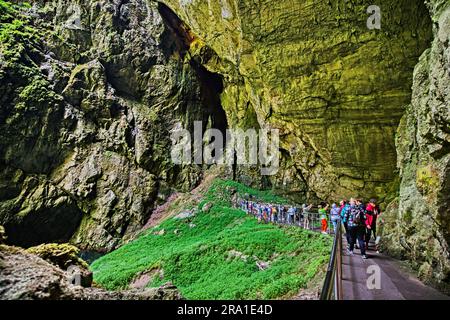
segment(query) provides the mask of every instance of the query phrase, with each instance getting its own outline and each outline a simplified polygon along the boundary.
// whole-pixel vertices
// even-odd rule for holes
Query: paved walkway
[[[342,278],[343,300],[450,300],[450,296],[445,295],[435,289],[425,285],[413,275],[398,261],[386,255],[377,253],[372,242],[367,253],[369,259],[363,260],[359,250],[355,249],[354,255],[347,255],[347,243],[345,237],[343,237],[342,272]],[[319,214],[310,212],[312,219],[310,224],[311,228],[308,230],[320,232],[320,223]],[[379,288],[370,289],[367,283],[372,284],[376,284],[373,280],[374,272],[378,272],[379,276]],[[291,225],[303,228],[303,224],[296,221]],[[288,224],[285,219],[279,219],[278,224]],[[329,224],[328,229],[328,233],[330,233],[333,225]]]
[[[358,249],[355,249],[355,253],[351,256],[347,254],[345,249],[343,255],[343,276],[342,274],[343,296],[344,300],[450,300],[450,297],[445,295],[434,289],[425,285],[414,276],[410,274],[395,260],[383,254],[377,254],[371,245],[367,254],[369,259],[363,260]],[[367,281],[374,273],[375,267],[368,273],[369,266],[378,266],[380,277],[380,289],[369,289],[367,285]],[[344,250],[347,246],[346,241],[343,240]],[[374,282],[369,280],[372,285]]]

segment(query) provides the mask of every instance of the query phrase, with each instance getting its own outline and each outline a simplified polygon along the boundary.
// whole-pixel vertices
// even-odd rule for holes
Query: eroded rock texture
[[[54,265],[33,254],[28,253],[24,250],[14,247],[0,245],[0,300],[109,300],[178,300],[183,298],[177,288],[170,284],[157,288],[126,290],[112,292],[97,288],[85,288],[71,283],[71,275]]]
[[[170,160],[170,128],[179,120],[187,127],[191,127],[194,120],[213,121],[214,113],[220,112],[209,107],[208,98],[204,98],[202,81],[208,81],[209,72],[182,59],[178,37],[162,19],[156,3],[148,1],[38,1],[31,7],[15,7],[2,0],[1,25],[2,38],[0,62],[0,221],[6,228],[9,243],[25,246],[57,241],[69,241],[93,249],[109,250],[146,222],[156,201],[163,199],[174,188],[188,190],[201,179],[200,168],[195,166],[175,167]]]
[[[186,0],[163,0],[190,28],[198,39],[191,43],[191,54],[210,70],[224,75],[224,88],[221,98],[230,127],[268,127],[281,129],[283,154],[282,167],[278,175],[270,179],[273,186],[296,192],[298,198],[334,199],[344,196],[358,195],[366,197],[376,195],[382,199],[390,193],[390,183],[396,179],[396,152],[394,138],[397,126],[411,95],[412,71],[419,57],[429,44],[431,30],[429,15],[422,1],[403,0],[399,1],[383,0],[377,2],[382,12],[382,30],[369,30],[366,23],[369,16],[366,10],[374,1],[332,1],[314,0],[302,1]],[[256,182],[254,176],[246,179],[246,171],[239,174],[241,180]]]
[[[391,204],[387,213],[385,232],[387,249],[392,253],[410,259],[419,270],[423,280],[437,280],[450,293],[450,260],[449,256],[450,232],[450,77],[450,2],[437,0],[429,2],[429,8],[433,21],[433,29],[434,39],[430,48],[421,57],[415,69],[412,99],[399,126],[397,142],[398,152],[398,163],[401,179],[399,198]]]

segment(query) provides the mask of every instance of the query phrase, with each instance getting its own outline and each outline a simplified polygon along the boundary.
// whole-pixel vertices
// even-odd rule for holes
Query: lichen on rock
[[[20,6],[1,0],[0,88],[2,92],[0,118],[0,221],[10,236],[7,242],[26,247],[51,242],[71,242],[90,249],[110,251],[145,224],[153,208],[175,190],[189,190],[201,180],[201,166],[175,166],[170,160],[170,128],[178,121],[190,128],[194,120],[202,120],[206,123],[213,115],[202,92],[202,84],[197,71],[178,51],[177,39],[160,14],[157,3],[140,0],[131,2],[85,1],[37,1],[31,6]]]
[[[381,30],[369,30],[365,24],[369,16],[366,11],[373,2],[323,1],[318,0],[298,1],[260,1],[256,4],[250,1],[192,1],[185,4],[175,0],[163,0],[165,4],[185,23],[200,40],[192,43],[191,51],[209,70],[224,75],[224,87],[221,99],[230,127],[275,128],[281,130],[282,165],[277,175],[265,181],[241,168],[238,177],[250,176],[253,183],[265,187],[270,186],[284,190],[297,189],[297,200],[332,199],[344,196],[377,196],[380,200],[387,199],[390,186],[396,179],[396,152],[394,140],[397,126],[411,95],[412,71],[419,57],[428,46],[431,36],[430,18],[422,1],[379,1],[383,19]]]
[[[93,276],[92,272],[88,269],[89,267],[86,261],[82,260],[79,256],[80,250],[75,246],[68,244],[59,244],[51,243],[49,244],[43,244],[35,247],[27,248],[27,252],[38,256],[43,259],[57,266],[67,272],[73,272],[79,275],[79,284],[84,287],[91,287]]]
[[[398,201],[398,205],[389,207],[386,213],[386,224],[384,232],[384,240],[386,248],[390,253],[408,259],[417,269],[422,279],[436,284],[445,291],[450,292],[450,166],[450,133],[449,129],[450,119],[449,109],[450,93],[450,76],[449,72],[450,62],[450,5],[448,1],[436,0],[427,2],[434,25],[433,29],[434,39],[429,50],[423,53],[415,69],[412,97],[412,101],[407,107],[398,130],[397,138],[398,162],[401,180]]]

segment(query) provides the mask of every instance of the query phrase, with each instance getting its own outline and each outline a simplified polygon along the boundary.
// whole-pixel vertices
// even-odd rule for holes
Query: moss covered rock
[[[428,3],[430,14],[434,23],[433,33],[434,37],[431,48],[424,53],[415,69],[412,99],[400,124],[397,137],[398,163],[401,179],[398,206],[391,206],[387,212],[386,227],[384,231],[385,245],[390,253],[409,259],[418,270],[423,280],[435,283],[450,293],[450,130],[449,102],[450,98],[450,75],[448,71],[450,64],[450,2],[443,0],[435,0]]]
[[[48,261],[52,263],[65,270],[72,265],[76,265],[82,267],[87,268],[88,264],[78,256],[79,252],[78,248],[72,245],[68,244],[60,244],[53,243],[49,244],[43,244],[38,246],[32,247],[27,249],[27,252],[37,255],[43,259]]]
[[[190,128],[194,120],[207,120],[214,116],[206,104],[202,82],[197,71],[180,53],[174,33],[163,21],[156,3],[144,1],[121,2],[99,1],[37,1],[31,6],[1,0],[0,5],[0,92],[0,221],[10,236],[8,243],[27,247],[50,242],[70,242],[93,249],[109,251],[144,225],[154,207],[175,189],[188,190],[201,180],[201,166],[175,166],[170,160],[170,131],[174,123],[179,121]]]
[[[78,256],[79,252],[78,248],[69,244],[60,244],[53,243],[49,244],[43,244],[35,247],[27,248],[27,252],[38,256],[43,259],[57,266],[63,270],[78,275],[79,279],[79,283],[78,284],[84,287],[90,287],[93,279],[93,274],[88,268],[88,264]]]
[[[152,288],[140,290],[107,291],[99,288],[84,288],[78,285],[74,285],[70,282],[71,276],[65,271],[34,254],[32,254],[20,248],[0,245],[0,276],[2,288],[0,295],[0,300],[114,300],[178,300],[183,298],[180,293],[174,285],[167,284],[157,288]]]
[[[281,132],[281,147],[284,151],[281,171],[269,181],[276,187],[287,190],[294,185],[300,197],[328,199],[353,195],[386,197],[389,184],[396,179],[396,161],[395,134],[397,126],[411,95],[412,71],[419,57],[428,46],[431,36],[430,18],[422,0],[378,1],[382,14],[382,30],[369,30],[366,23],[369,16],[367,9],[373,1],[327,1],[319,0],[297,1],[223,1],[189,1],[163,0],[165,4],[188,25],[194,35],[201,40],[191,42],[191,51],[208,69],[224,75],[224,90],[220,97],[231,127],[278,128]],[[255,183],[261,180],[253,177]]]

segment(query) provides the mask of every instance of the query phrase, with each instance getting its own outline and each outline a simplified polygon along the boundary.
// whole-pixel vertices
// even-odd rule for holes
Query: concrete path
[[[344,300],[450,300],[450,296],[445,295],[435,289],[425,285],[421,282],[412,274],[398,261],[383,254],[376,253],[375,247],[374,243],[371,243],[367,252],[369,259],[364,260],[361,256],[360,252],[357,248],[352,256],[348,255],[346,250],[347,244],[345,237],[343,237],[342,272],[342,290]],[[320,232],[320,225],[318,218],[311,220],[310,227],[310,231]],[[333,237],[332,228],[331,223],[328,227],[328,233]],[[378,287],[375,278],[376,274],[379,274],[379,285]],[[296,221],[292,226],[304,227]],[[288,224],[283,220],[278,222],[278,224]]]
[[[383,254],[377,254],[372,245],[367,253],[369,259],[363,260],[358,249],[355,249],[354,255],[348,255],[346,251],[347,245],[344,239],[343,244],[344,249],[343,256],[343,276],[342,274],[343,296],[344,300],[450,300],[450,297],[445,295],[434,289],[425,285],[414,276],[410,274],[401,266],[399,262]],[[379,289],[376,288],[376,282],[374,277],[377,272],[380,276]],[[370,290],[367,282],[373,286]]]

